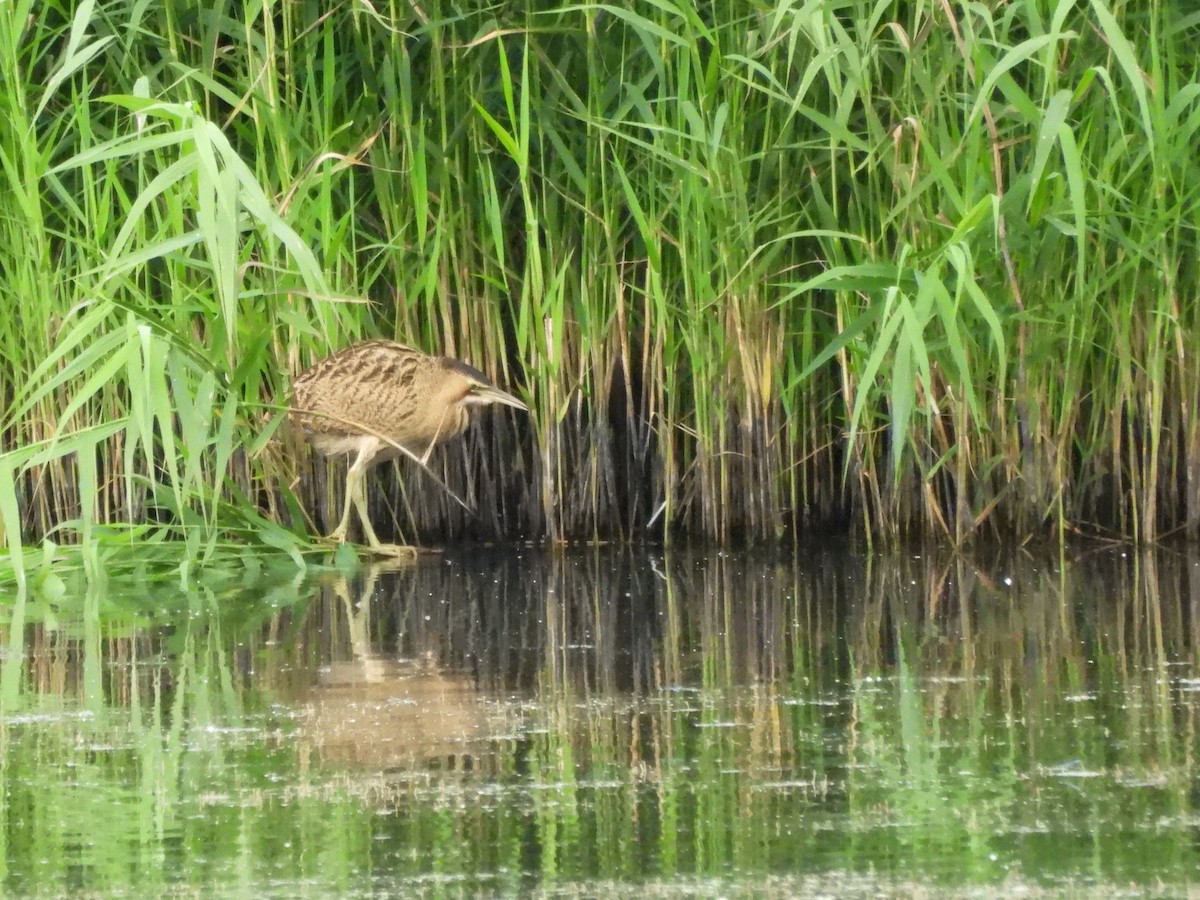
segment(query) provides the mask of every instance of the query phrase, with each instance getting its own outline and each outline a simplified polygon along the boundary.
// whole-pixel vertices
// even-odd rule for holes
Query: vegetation
[[[1200,536],[1200,307],[1197,265],[1200,14],[1168,0],[954,4],[941,0],[832,0],[822,3],[453,3],[138,4],[15,0],[0,9],[0,260],[0,526],[10,549],[43,535],[96,542],[100,523],[130,523],[119,539],[183,539],[198,553],[232,538],[294,548],[313,525],[304,512],[336,509],[338,480],[295,460],[276,425],[290,375],[334,346],[377,333],[468,359],[531,402],[531,418],[495,416],[458,451],[439,454],[440,476],[481,510],[473,519],[410,466],[378,493],[406,534],[572,538],[692,535],[721,541],[795,538],[832,524],[866,535],[1063,535],[1079,527],[1150,541],[1181,529]]]

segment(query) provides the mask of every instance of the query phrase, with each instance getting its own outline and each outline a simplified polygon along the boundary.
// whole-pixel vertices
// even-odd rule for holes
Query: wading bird
[[[343,544],[347,535],[352,504],[356,510],[370,550],[380,554],[412,553],[412,548],[381,544],[369,520],[364,477],[368,467],[407,454],[425,465],[434,447],[464,432],[469,422],[470,407],[499,403],[527,411],[525,403],[492,384],[482,372],[459,360],[429,355],[396,342],[371,339],[345,348],[323,359],[298,376],[293,383],[289,419],[322,456],[353,456],[346,478],[344,506],[340,522],[328,539]]]

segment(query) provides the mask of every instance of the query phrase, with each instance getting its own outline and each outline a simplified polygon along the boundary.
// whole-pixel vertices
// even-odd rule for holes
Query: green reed
[[[575,538],[700,536],[721,541],[795,539],[832,523],[864,535],[1056,535],[1096,529],[1144,540],[1200,528],[1200,381],[1196,254],[1197,15],[1170,4],[1012,2],[998,7],[854,0],[818,5],[515,3],[483,7],[440,2],[247,7],[9,4],[0,13],[0,162],[11,188],[0,201],[5,271],[0,322],[0,523],[10,547],[43,535],[88,540],[97,522],[139,523],[138,540],[185,538],[198,554],[234,538],[294,549],[337,508],[340,481],[296,454],[278,419],[291,375],[331,348],[376,333],[468,359],[531,401],[529,420],[504,414],[434,461],[436,473],[480,511],[469,517],[409,463],[377,475],[377,516],[413,534]]]

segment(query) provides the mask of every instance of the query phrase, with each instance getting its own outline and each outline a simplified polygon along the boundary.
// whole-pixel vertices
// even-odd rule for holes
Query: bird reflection
[[[369,566],[357,580],[336,577],[327,584],[325,597],[331,616],[345,619],[351,652],[347,658],[334,659],[320,669],[316,682],[305,691],[301,748],[304,755],[314,754],[319,763],[379,771],[418,768],[474,768],[489,736],[496,736],[503,728],[503,707],[484,698],[470,674],[440,666],[437,653],[430,648],[410,657],[391,656],[375,651],[370,645],[372,601],[381,573],[406,568],[404,560],[392,559]]]

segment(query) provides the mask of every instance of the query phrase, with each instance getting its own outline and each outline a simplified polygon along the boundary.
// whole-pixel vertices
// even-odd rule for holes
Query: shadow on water
[[[1176,893],[1197,881],[1196,753],[1200,560],[1164,552],[1037,559],[1027,554],[868,556],[835,549],[798,556],[591,548],[561,552],[478,549],[308,580],[249,561],[243,570],[202,572],[182,586],[122,578],[25,602],[21,628],[3,623],[5,702],[0,751],[4,782],[2,880],[9,894],[89,891],[143,897],[147,891],[270,896],[466,891],[620,897],[634,886],[650,895],[956,895]]]

